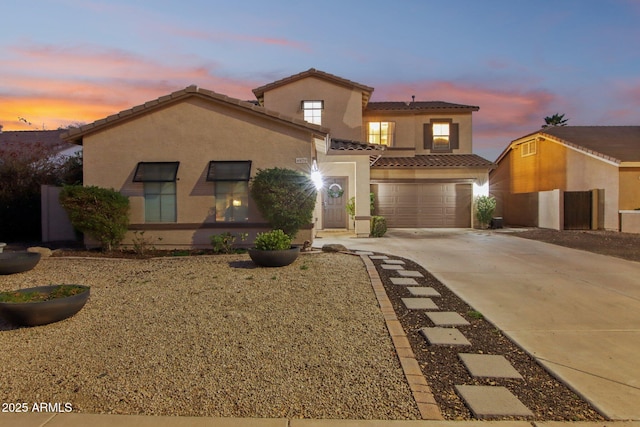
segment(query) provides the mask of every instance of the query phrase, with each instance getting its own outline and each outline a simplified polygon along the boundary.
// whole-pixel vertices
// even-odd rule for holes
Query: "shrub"
[[[386,218],[381,216],[371,216],[371,228],[370,233],[372,237],[383,237],[387,230]]]
[[[234,235],[229,232],[224,232],[226,233],[217,234],[210,236],[210,240],[213,247],[213,252],[219,254],[219,253],[226,254],[230,254],[235,252],[235,243],[238,237],[240,237],[241,241],[245,241],[248,235],[247,233],[242,233],[238,236]]]
[[[290,236],[281,230],[277,229],[269,232],[260,233],[258,234],[254,243],[256,249],[268,251],[273,250],[283,250],[290,249],[292,240]]]
[[[103,250],[108,251],[119,245],[125,235],[129,222],[129,199],[113,189],[106,189],[94,186],[85,187],[78,185],[65,186],[60,194],[60,203],[66,211],[73,226],[80,231],[94,238],[100,242]]]
[[[294,239],[301,227],[311,223],[316,200],[317,191],[309,176],[297,171],[281,168],[271,168],[273,169],[260,170],[252,180],[250,190],[252,198],[261,214],[273,229],[279,229]]]
[[[478,196],[475,201],[476,207],[476,216],[482,228],[486,228],[492,219],[496,206],[496,201],[494,197],[486,196]]]

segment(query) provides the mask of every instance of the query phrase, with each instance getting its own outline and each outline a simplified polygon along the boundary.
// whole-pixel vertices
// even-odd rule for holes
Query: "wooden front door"
[[[346,177],[327,177],[322,191],[323,195],[323,228],[347,228],[347,221],[346,204],[348,196],[348,186]]]

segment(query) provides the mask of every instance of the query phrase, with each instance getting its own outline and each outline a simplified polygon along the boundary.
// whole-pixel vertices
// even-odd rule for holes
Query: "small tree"
[[[60,203],[68,214],[71,222],[75,228],[99,241],[104,251],[109,251],[118,246],[124,238],[129,224],[129,199],[113,189],[106,189],[94,186],[85,187],[78,185],[64,186],[60,196]]]
[[[251,196],[261,214],[269,223],[272,228],[282,230],[293,239],[300,228],[311,223],[317,195],[317,191],[309,176],[297,171],[283,168],[260,169],[252,181],[250,189]]]
[[[496,208],[496,201],[494,197],[486,196],[478,196],[476,199],[476,217],[483,228],[485,228],[489,224],[493,217],[493,214]]]

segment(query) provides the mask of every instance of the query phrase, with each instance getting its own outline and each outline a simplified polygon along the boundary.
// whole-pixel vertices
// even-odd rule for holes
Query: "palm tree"
[[[568,119],[564,119],[565,114],[560,114],[556,113],[556,114],[544,118],[546,124],[541,127],[543,128],[559,126],[566,126],[567,124]]]

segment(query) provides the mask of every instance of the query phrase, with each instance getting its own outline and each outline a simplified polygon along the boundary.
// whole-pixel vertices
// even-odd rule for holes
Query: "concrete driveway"
[[[341,243],[350,249],[384,252],[416,261],[532,355],[551,372],[590,402],[607,417],[618,420],[627,419],[640,420],[640,263],[594,254],[512,236],[504,231],[490,231],[451,229],[393,229],[380,239],[328,235],[314,241],[314,247],[328,243]]]

